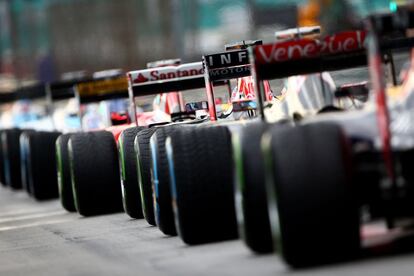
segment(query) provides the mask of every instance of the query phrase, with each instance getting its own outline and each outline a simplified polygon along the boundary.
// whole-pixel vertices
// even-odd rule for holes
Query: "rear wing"
[[[79,97],[81,103],[86,103],[95,102],[108,99],[117,98],[118,94],[120,94],[113,90],[119,90],[119,87],[115,87],[109,80],[115,80],[112,82],[116,82],[116,78],[123,77],[122,69],[110,69],[96,72],[91,76],[86,75],[85,71],[80,71],[65,73],[62,80],[50,83],[48,89],[49,98],[52,102],[77,97]],[[127,91],[127,87],[124,85],[121,90]]]
[[[203,88],[205,87],[203,62],[194,62],[192,63],[188,63],[176,66],[165,66],[134,71],[132,71],[127,73],[129,85],[129,96],[132,104],[131,108],[135,115],[134,118],[136,118],[135,109],[136,111],[134,98],[140,96],[152,95],[155,94],[172,92]],[[209,109],[215,109],[215,102],[209,100]],[[223,85],[227,82],[216,81],[213,85]],[[209,92],[206,96],[210,99]],[[215,120],[215,116],[211,119]]]
[[[128,81],[125,75],[121,75],[111,77],[95,79],[86,80],[79,82],[75,84],[75,88],[76,96],[78,97],[80,104],[85,104],[89,103],[102,101],[106,100],[128,98]]]
[[[249,53],[245,46],[242,49],[223,52],[215,54],[205,55],[203,57],[204,75],[205,85],[207,90],[209,105],[215,102],[214,97],[213,81],[228,81],[231,79],[240,78],[248,76],[251,76],[251,67],[248,55]],[[210,117],[212,120],[216,120],[216,111],[213,107],[210,111]],[[251,41],[249,45],[261,45],[261,41]],[[242,45],[246,45],[244,41]],[[229,91],[230,95],[231,98],[231,91]]]
[[[24,86],[23,86],[17,89],[16,92],[16,100],[27,100],[46,99],[47,95],[47,85],[42,83],[38,83],[30,85]]]
[[[208,55],[203,56],[203,63],[205,74],[208,79],[207,81],[227,80],[237,78],[239,78],[251,75],[250,66],[248,55],[248,51],[245,49],[237,50]]]
[[[320,39],[304,39],[260,45],[250,49],[250,58],[253,65],[256,77],[262,80],[267,79],[283,78],[290,76],[326,71],[342,70],[367,65],[367,56],[366,52],[367,42],[367,32],[362,30],[348,31],[330,35]],[[369,18],[370,22],[378,30],[378,34],[381,38],[379,44],[380,48],[383,53],[388,53],[396,50],[411,49],[414,45],[414,38],[405,36],[406,25],[414,25],[414,16],[400,12],[401,18],[395,15],[377,15]]]
[[[289,76],[307,74],[326,71],[330,71],[348,69],[361,66],[366,66],[368,58],[366,51],[368,36],[366,32],[362,30],[343,32],[325,37],[321,39],[303,39],[291,41],[273,43],[254,47],[249,49],[249,54],[252,67],[252,75],[254,79],[255,87],[256,91],[260,91],[259,95],[261,113],[263,114],[263,106],[262,102],[263,96],[261,81],[265,80],[288,77]],[[396,36],[385,36],[386,32],[382,32],[381,37],[380,48],[384,54],[379,58],[379,62],[384,61],[384,56],[392,51],[412,48],[414,45],[414,39],[400,34]]]
[[[7,92],[3,93],[0,93],[0,105],[1,105],[14,102],[16,99],[17,93],[15,92]]]
[[[261,80],[287,77],[294,75],[309,74],[309,73],[343,69],[356,67],[366,65],[367,59],[364,46],[366,35],[366,31],[350,31],[340,33],[326,37],[320,40],[312,39],[304,39],[282,42],[278,42],[254,47],[250,49],[251,53],[251,63],[253,64],[255,77]]]
[[[236,43],[236,48],[239,47],[242,49],[223,52],[215,54],[205,55],[203,57],[204,74],[205,84],[209,98],[209,104],[214,103],[214,94],[213,81],[229,81],[230,79],[241,78],[251,76],[251,67],[248,55],[250,54],[247,48],[252,48],[248,46],[262,45],[262,41],[258,40],[253,41],[248,41],[248,45],[244,40],[242,44]],[[215,108],[210,110],[210,116],[214,121],[216,118],[216,113]],[[231,98],[231,90],[229,90],[229,95]],[[229,49],[228,45],[225,49]]]
[[[90,78],[82,77],[84,78],[78,79],[64,80],[50,83],[49,86],[49,90],[48,88],[49,98],[53,101],[57,101],[69,99],[75,97],[75,85],[83,81],[83,82],[88,81],[92,81],[92,78],[88,77]]]
[[[140,96],[188,90],[192,89],[203,88],[204,86],[203,67],[201,62],[195,62],[191,63],[188,63],[177,66],[166,66],[133,71],[127,73],[131,99]]]

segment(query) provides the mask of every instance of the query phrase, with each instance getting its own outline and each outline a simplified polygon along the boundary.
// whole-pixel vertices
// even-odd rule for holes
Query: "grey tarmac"
[[[86,218],[65,212],[61,207],[59,201],[36,202],[23,192],[15,192],[2,187],[0,191],[0,275],[161,275],[286,275],[365,275],[413,275],[414,267],[414,252],[402,255],[363,260],[296,271],[291,270],[285,266],[276,254],[261,256],[254,255],[239,240],[191,247],[184,245],[178,237],[166,237],[155,227],[148,226],[145,220],[132,220],[124,213]]]

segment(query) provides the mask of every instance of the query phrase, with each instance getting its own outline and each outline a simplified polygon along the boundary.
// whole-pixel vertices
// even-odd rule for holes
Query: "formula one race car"
[[[172,114],[173,123],[151,126],[138,132],[135,139],[135,146],[138,169],[138,181],[141,193],[144,216],[149,224],[158,226],[163,233],[170,235],[175,235],[176,231],[171,203],[171,194],[169,180],[168,167],[165,150],[165,140],[167,136],[178,128],[182,128],[187,126],[204,122],[208,119],[208,110],[215,107],[215,104],[203,104],[187,103],[185,111],[183,108],[184,102],[180,96],[179,113]],[[205,87],[202,62],[194,62],[176,66],[172,66],[153,68],[129,72],[130,87],[131,93],[133,98],[150,94],[165,93],[173,94],[175,90],[181,93],[190,90],[185,94],[195,94]],[[175,123],[174,117],[180,119]],[[226,83],[217,83],[218,86]],[[131,183],[131,185],[136,185],[136,183]]]
[[[307,117],[331,111],[348,110],[343,103],[351,96],[345,92],[355,91],[356,85],[348,85],[348,90],[344,87],[341,94],[335,94],[336,86],[328,70],[348,69],[360,66],[363,63],[350,63],[340,67],[333,66],[324,72],[305,75],[291,75],[287,74],[283,77],[288,77],[283,88],[281,97],[267,110],[263,107],[261,115],[264,120],[247,125],[237,132],[233,132],[232,139],[234,166],[235,173],[234,178],[235,183],[237,215],[242,238],[251,249],[258,253],[267,253],[273,251],[270,228],[269,216],[267,210],[267,202],[264,181],[264,165],[260,142],[263,134],[269,127],[294,124]],[[292,49],[296,49],[305,41],[309,40],[308,34],[315,35],[314,28],[307,28],[303,30],[299,28],[291,31],[281,31],[285,40],[277,42],[273,51],[283,52],[287,50],[282,45],[292,45]],[[255,85],[261,95],[265,93],[261,85],[262,79]],[[344,54],[343,50],[338,50],[338,56]],[[319,37],[313,37],[313,41],[319,41]],[[293,39],[285,39],[287,34]],[[311,63],[306,66],[316,66]],[[288,61],[292,57],[286,57]],[[259,102],[259,106],[265,106]]]
[[[6,179],[12,187],[19,188],[23,187],[31,195],[38,200],[54,198],[58,196],[57,184],[53,164],[42,162],[45,158],[54,164],[55,157],[53,149],[53,144],[59,133],[54,130],[54,126],[49,113],[49,104],[47,94],[47,86],[44,84],[33,84],[21,88],[17,90],[17,101],[13,107],[15,113],[13,117],[18,128],[3,131],[2,137],[4,148],[6,149],[5,160],[5,171]]]
[[[128,87],[127,80],[123,73],[116,70],[96,73],[94,77],[74,83],[75,92],[79,102],[79,116],[83,130],[89,132],[80,132],[64,134],[56,141],[56,151],[58,158],[58,165],[59,185],[61,192],[61,200],[64,207],[70,211],[76,211],[85,216],[122,211],[122,201],[116,140],[122,131],[129,127],[129,116],[127,110]],[[121,99],[120,107],[111,115],[107,105],[109,100],[115,100]],[[101,103],[101,108],[90,103]],[[105,127],[108,131],[99,130]],[[96,110],[104,110],[97,114]]]
[[[257,88],[262,80],[315,72],[365,64],[367,60],[363,45],[367,45],[368,57],[375,106],[367,104],[363,109],[349,112],[325,114],[305,119],[295,126],[273,126],[263,135],[261,146],[264,157],[266,187],[271,228],[275,248],[289,265],[299,267],[353,258],[361,254],[361,248],[368,249],[376,245],[384,247],[392,245],[392,241],[408,234],[407,218],[412,220],[412,182],[411,163],[413,150],[411,116],[412,87],[410,83],[411,73],[403,87],[400,99],[388,105],[382,62],[385,53],[413,47],[413,39],[406,36],[406,30],[413,27],[412,12],[401,10],[395,14],[372,16],[366,22],[368,32],[364,42],[364,31],[341,33],[324,38],[321,43],[311,40],[303,40],[298,43],[277,43],[254,47],[251,53],[254,75]],[[385,223],[384,234],[394,232],[384,240],[369,234],[373,221]],[[339,48],[344,54],[337,54]]]
[[[20,138],[21,177],[22,183],[28,193],[38,200],[55,198],[62,194],[62,190],[56,175],[56,165],[61,166],[59,155],[55,155],[55,143],[57,139],[62,132],[74,131],[80,129],[80,123],[76,106],[73,85],[86,77],[84,73],[76,72],[64,73],[62,80],[44,84],[39,84],[37,90],[32,90],[30,103],[31,108],[36,107],[38,101],[45,106],[45,115],[43,120],[48,128],[41,131],[37,125],[33,125],[31,129],[25,130],[21,133]],[[67,210],[67,205],[63,205]],[[25,94],[20,95],[22,98]],[[50,162],[43,162],[47,160]]]
[[[128,79],[122,74],[117,73],[109,76],[97,76],[91,80],[78,83],[75,87],[78,99],[82,105],[94,102],[118,99],[126,99],[111,105],[112,111],[106,111],[104,115],[98,117],[96,112],[99,108],[87,108],[81,106],[81,117],[83,128],[86,132],[69,134],[58,139],[58,157],[61,153],[62,160],[67,159],[70,170],[67,174],[62,171],[61,178],[70,179],[61,183],[63,188],[68,183],[72,186],[75,209],[83,216],[96,215],[121,211],[123,207],[130,216],[138,218],[142,216],[140,196],[136,179],[136,160],[133,151],[133,143],[135,136],[146,128],[146,126],[137,126],[137,122],[150,122],[155,123],[160,120],[154,119],[162,112],[160,108],[155,112],[148,114],[137,112],[138,108],[132,101],[135,96],[128,94]],[[165,115],[159,116],[163,122],[171,117],[166,113],[174,110],[172,104],[177,102],[162,96],[161,101],[166,100],[163,105],[166,109]],[[154,95],[163,92],[158,90],[151,92],[146,92],[141,95]],[[137,81],[144,83],[144,78],[152,77],[141,74]],[[155,72],[162,71],[170,67],[162,67],[151,70]],[[70,202],[70,188],[65,188],[68,192],[68,199]],[[102,124],[102,118],[107,119],[107,124]],[[171,94],[178,100],[180,95]],[[157,78],[169,77],[161,74]],[[127,110],[132,104],[132,112]],[[67,145],[67,155],[64,153]],[[131,101],[127,102],[130,95]],[[129,74],[129,78],[134,77]],[[188,72],[193,73],[190,69]]]
[[[244,124],[249,124],[251,120],[224,120],[217,124],[216,108],[209,108],[209,115],[211,123],[181,128],[170,134],[166,141],[166,148],[175,216],[178,233],[183,241],[188,244],[197,244],[238,238],[237,224],[234,206],[231,146],[230,129],[236,131]],[[208,95],[209,105],[215,102],[213,85],[213,81],[227,81],[233,78],[238,78],[239,84],[236,89],[244,86],[248,94],[252,94],[251,86],[249,61],[246,48],[251,43],[243,43],[244,48],[211,55],[203,56],[204,70],[204,76]],[[251,106],[247,105],[245,110],[238,99],[234,100],[234,106],[239,106],[234,111],[251,112]],[[246,99],[245,102],[250,102],[254,99]]]
[[[151,178],[144,177],[150,173],[144,169],[150,167],[150,155],[137,156],[134,144],[137,135],[141,136],[142,152],[149,152],[149,140],[153,129],[147,128],[147,126],[167,123],[175,119],[174,114],[178,114],[182,109],[183,100],[182,95],[178,92],[164,93],[158,89],[142,95],[139,94],[135,95],[132,88],[130,88],[131,92],[130,97],[131,110],[136,111],[133,115],[135,127],[130,128],[123,131],[118,139],[119,157],[120,162],[123,202],[126,213],[133,218],[141,218],[144,216],[150,224],[155,224],[154,219],[151,180]],[[171,59],[147,63],[147,67],[160,74],[159,70],[162,68],[174,68],[182,63],[180,59]],[[141,100],[155,95],[152,106],[152,111],[145,112],[138,106],[142,105]],[[134,75],[129,76],[129,87],[132,87],[134,82],[131,81]],[[144,84],[149,83],[143,81],[145,76],[141,74],[140,81]]]
[[[76,98],[75,88],[76,84],[90,80],[92,78],[82,73],[77,72],[71,73],[64,74],[64,76],[61,81],[55,82],[50,84],[50,99],[52,103],[52,108],[51,113],[56,126],[63,132],[55,141],[54,145],[54,149],[56,157],[56,164],[58,188],[60,201],[64,209],[70,212],[76,211],[74,203],[70,174],[67,147],[67,140],[73,132],[81,130],[81,119],[79,116],[79,108],[78,101]]]

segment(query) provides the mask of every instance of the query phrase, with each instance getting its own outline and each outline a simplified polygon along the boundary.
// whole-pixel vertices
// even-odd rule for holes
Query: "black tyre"
[[[56,148],[57,170],[58,182],[59,194],[60,200],[63,208],[70,212],[76,212],[72,184],[71,179],[70,164],[68,148],[68,142],[72,134],[64,134],[60,135],[56,141]]]
[[[270,226],[267,202],[267,198],[265,189],[264,164],[263,157],[261,153],[261,139],[263,134],[269,125],[262,122],[256,122],[249,124],[241,129],[239,133],[235,133],[232,138],[235,175],[235,188],[237,213],[237,217],[239,225],[239,232],[242,238],[248,247],[255,252],[260,253],[268,253],[273,251],[273,247]]]
[[[29,173],[29,159],[30,145],[29,147],[30,136],[36,132],[33,130],[25,130],[21,133],[20,137],[20,141],[21,169],[21,180],[23,189],[25,189],[29,195],[32,193],[29,178],[30,178]]]
[[[172,206],[172,202],[170,186],[170,178],[168,166],[168,162],[166,154],[165,143],[166,138],[174,131],[174,128],[183,126],[176,126],[172,125],[158,128],[152,136],[150,140],[151,154],[151,165],[152,185],[154,193],[154,204],[156,224],[163,233],[167,235],[177,235],[174,220],[174,216]]]
[[[135,150],[137,158],[138,181],[141,197],[141,201],[144,217],[150,225],[156,225],[154,213],[153,193],[151,181],[150,165],[151,167],[150,139],[156,128],[149,128],[143,130],[138,133],[134,142]]]
[[[20,138],[21,130],[15,128],[2,131],[2,145],[4,157],[5,179],[6,185],[14,189],[21,189],[22,187],[21,177],[20,142]]]
[[[138,132],[144,129],[144,127],[134,127],[126,129],[122,132],[118,140],[118,145],[120,165],[121,175],[121,180],[123,192],[123,204],[125,212],[132,218],[143,218],[143,213],[141,203],[141,198],[138,181],[138,177],[136,156],[134,148],[134,141],[136,136]]]
[[[56,198],[59,196],[58,191],[58,183],[56,173],[56,161],[55,144],[56,140],[60,134],[59,132],[52,132],[38,131],[40,132],[35,132],[28,135],[28,143],[29,147],[28,151],[27,160],[29,190],[31,195],[38,200],[43,200]]]
[[[166,146],[171,176],[171,187],[173,199],[173,205],[176,218],[177,231],[184,242],[191,245],[233,239],[238,237],[234,201],[232,164],[231,139],[229,130],[225,127],[217,126],[213,127],[193,127],[177,128],[166,141]]]
[[[358,252],[360,244],[358,206],[352,195],[352,173],[350,148],[340,127],[332,124],[314,124],[288,128],[273,127],[271,133],[263,138],[263,152],[266,164],[266,183],[272,232],[276,247],[281,253],[285,261],[293,267],[302,267],[338,261],[354,257]]]
[[[123,210],[120,178],[119,171],[119,166],[116,143],[112,133],[105,131],[98,131],[86,133],[76,133],[71,136],[68,143],[69,156],[71,169],[71,174],[76,210],[83,216],[88,216],[120,212]]]

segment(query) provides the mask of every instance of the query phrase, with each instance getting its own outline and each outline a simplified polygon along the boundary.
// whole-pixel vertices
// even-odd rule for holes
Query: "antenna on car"
[[[277,40],[288,40],[301,38],[305,36],[318,35],[321,33],[321,27],[319,26],[310,26],[306,27],[298,27],[275,32],[275,36]]]
[[[233,50],[248,49],[246,48],[250,47],[263,44],[263,41],[261,40],[243,40],[241,41],[240,41],[228,44],[225,45],[225,49],[226,51]]]
[[[61,80],[64,81],[74,80],[84,78],[88,76],[87,71],[83,70],[78,70],[80,71],[74,71],[66,72],[61,74]]]
[[[150,62],[147,63],[147,68],[165,67],[166,66],[177,66],[181,64],[181,59],[164,59],[166,60],[161,60]]]
[[[114,68],[116,69],[111,69],[99,71],[97,71],[93,73],[93,77],[94,79],[107,78],[118,76],[122,74],[123,74],[123,70],[118,68]]]

